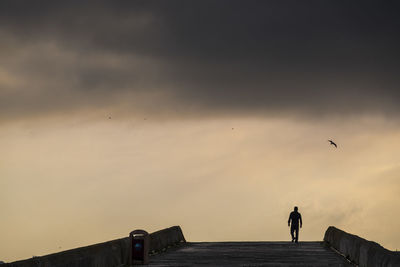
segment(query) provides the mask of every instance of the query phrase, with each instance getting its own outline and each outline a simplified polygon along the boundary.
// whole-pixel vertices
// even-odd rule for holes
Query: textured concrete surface
[[[128,236],[120,239],[78,248],[38,257],[28,259],[4,264],[3,267],[106,267],[123,266],[128,264],[130,252],[130,240]],[[183,234],[179,226],[174,226],[150,234],[150,251],[156,252],[185,241]]]
[[[322,242],[301,242],[297,244],[289,242],[205,242],[195,243],[189,242],[177,248],[170,249],[165,253],[155,255],[150,258],[150,266],[211,266],[309,266],[352,266],[343,258],[329,248],[324,246]]]
[[[160,251],[168,247],[182,242],[186,242],[185,238],[181,229],[179,226],[172,226],[174,227],[167,228],[150,234],[150,251],[153,252]]]
[[[342,254],[347,258],[361,267],[396,267],[400,266],[400,257],[399,253],[387,250],[377,243],[375,242],[369,241],[355,235],[350,234],[343,231],[332,226],[330,226],[327,230],[324,237],[324,241]]]
[[[89,267],[93,266],[100,267],[105,267],[118,266],[123,263],[128,262],[130,242],[129,242],[129,237],[115,240],[84,247],[69,250],[47,255],[14,262],[5,264],[5,267]]]

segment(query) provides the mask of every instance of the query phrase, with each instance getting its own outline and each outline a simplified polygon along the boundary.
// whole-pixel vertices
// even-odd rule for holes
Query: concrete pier
[[[343,267],[348,266],[373,267],[400,267],[400,256],[398,252],[389,251],[376,243],[345,232],[332,226],[327,229],[323,241],[291,243],[293,242],[186,242],[180,226],[174,226],[149,234],[150,266],[260,266],[275,266],[279,267],[300,266],[318,267],[329,266]],[[131,241],[129,237],[65,251],[10,263],[0,264],[5,267],[128,267],[132,250]]]

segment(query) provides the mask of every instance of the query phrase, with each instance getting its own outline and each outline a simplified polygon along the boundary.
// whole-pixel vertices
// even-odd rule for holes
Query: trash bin
[[[149,235],[146,231],[142,230],[135,230],[130,233],[130,241],[131,246],[130,261],[130,265],[141,265],[148,264],[149,262],[149,248],[150,242]]]

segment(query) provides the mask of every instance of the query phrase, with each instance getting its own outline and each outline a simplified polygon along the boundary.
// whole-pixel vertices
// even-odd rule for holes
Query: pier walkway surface
[[[347,260],[329,248],[323,245],[323,242],[301,242],[297,243],[285,242],[188,242],[178,247],[173,248],[164,253],[158,254],[150,257],[150,262],[149,266],[200,266],[198,265],[210,266],[290,266],[354,266],[346,261]]]

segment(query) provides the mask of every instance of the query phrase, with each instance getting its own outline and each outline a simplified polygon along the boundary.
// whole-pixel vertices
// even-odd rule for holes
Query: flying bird
[[[337,144],[331,140],[327,140],[331,143],[329,144],[335,146],[335,148],[337,148]]]

